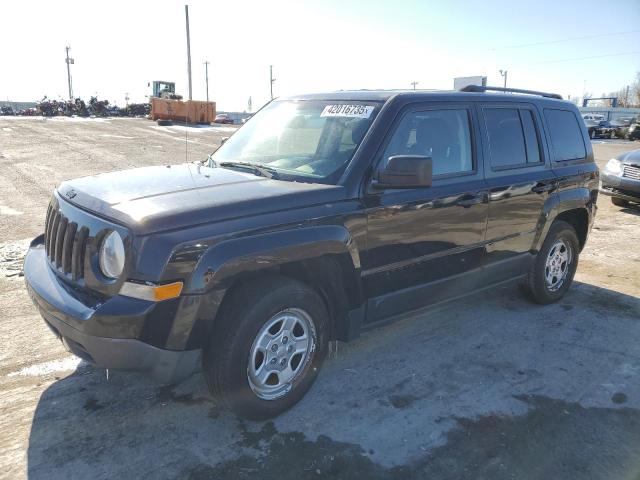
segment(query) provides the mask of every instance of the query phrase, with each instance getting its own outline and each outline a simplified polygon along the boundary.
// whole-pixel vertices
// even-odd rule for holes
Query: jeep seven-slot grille
[[[623,177],[632,178],[630,179],[640,180],[640,167],[629,165],[624,165],[623,170]]]
[[[51,264],[59,271],[71,275],[72,280],[77,280],[82,278],[84,273],[84,258],[87,240],[89,232],[88,228],[84,226],[78,227],[77,223],[69,221],[58,209],[54,208],[50,205],[47,212],[45,227],[45,234],[44,238],[45,246],[45,250]]]

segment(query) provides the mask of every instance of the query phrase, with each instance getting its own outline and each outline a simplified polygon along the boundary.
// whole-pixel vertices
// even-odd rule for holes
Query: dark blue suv
[[[346,91],[275,99],[249,120],[209,158],[199,163],[140,168],[62,182],[50,201],[44,234],[33,240],[24,264],[27,287],[46,323],[70,351],[100,367],[146,371],[162,382],[176,382],[201,366],[210,389],[239,414],[249,418],[268,418],[294,405],[311,386],[326,355],[329,340],[350,341],[362,331],[394,318],[506,282],[520,282],[533,300],[541,305],[559,300],[569,288],[596,212],[599,176],[586,129],[575,106],[553,94],[474,86],[451,92],[389,91]]]

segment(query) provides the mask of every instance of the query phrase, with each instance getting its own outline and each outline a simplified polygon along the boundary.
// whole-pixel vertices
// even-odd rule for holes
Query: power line
[[[598,34],[576,37],[572,37],[560,39],[523,44],[514,45],[494,48],[490,50],[500,50],[522,48],[544,45],[561,43],[571,41],[578,40],[582,40],[606,37],[622,35],[634,33],[640,33],[640,30],[630,30],[632,31],[615,32],[602,34]]]
[[[620,56],[629,55],[633,55],[640,54],[640,51],[635,51],[631,52],[625,52],[609,54],[597,55],[593,56],[579,57],[560,59],[540,62],[532,62],[532,64],[548,64],[584,60],[600,58]]]

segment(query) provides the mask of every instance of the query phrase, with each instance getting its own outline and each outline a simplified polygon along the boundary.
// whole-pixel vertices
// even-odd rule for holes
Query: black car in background
[[[607,120],[595,121],[585,120],[585,124],[587,128],[588,134],[591,139],[602,138],[616,138],[617,134],[617,127],[608,121]]]
[[[610,196],[613,204],[619,206],[625,206],[631,203],[640,203],[640,150],[635,150],[619,155],[618,157],[610,159],[601,173],[601,193]]]

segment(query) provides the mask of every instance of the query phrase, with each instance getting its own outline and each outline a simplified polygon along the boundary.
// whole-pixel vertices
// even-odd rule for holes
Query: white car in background
[[[585,121],[593,121],[597,122],[606,120],[604,115],[598,114],[583,114],[582,117]]]

